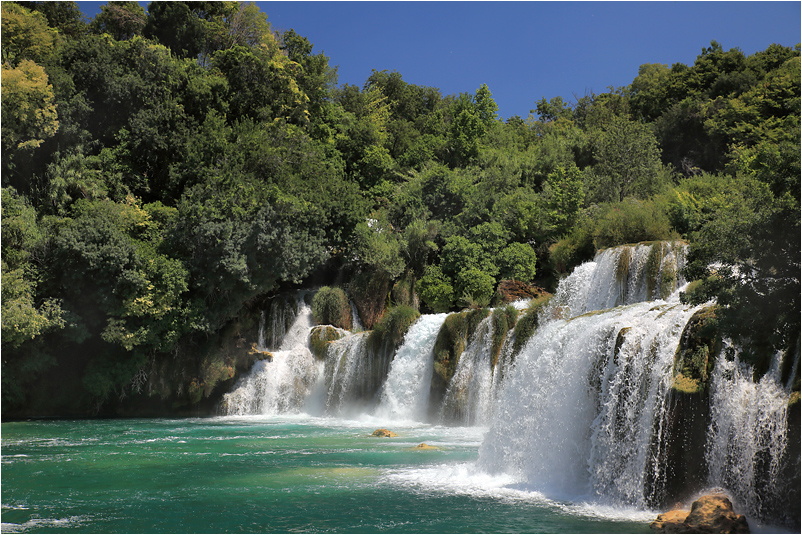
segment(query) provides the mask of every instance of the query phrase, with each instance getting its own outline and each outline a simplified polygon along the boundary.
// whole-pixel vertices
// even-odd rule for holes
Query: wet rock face
[[[733,511],[732,504],[728,497],[722,494],[705,495],[693,502],[691,511],[675,510],[659,515],[649,527],[659,533],[750,533],[749,527],[744,515],[737,514]]]

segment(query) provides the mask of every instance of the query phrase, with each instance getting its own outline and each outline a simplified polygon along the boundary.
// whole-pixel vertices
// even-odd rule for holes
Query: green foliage
[[[743,176],[733,182],[729,189],[717,192],[717,202],[713,204],[704,223],[693,233],[685,276],[689,280],[700,279],[699,288],[685,294],[685,299],[698,304],[715,297],[720,307],[720,320],[723,334],[741,343],[744,348],[742,357],[752,364],[757,378],[766,372],[775,353],[791,346],[800,331],[799,296],[799,201],[786,192],[779,198],[772,193],[770,185],[755,178]]]
[[[665,174],[661,172],[660,149],[654,135],[646,125],[620,117],[614,117],[599,130],[594,137],[594,157],[596,161],[589,184],[589,199],[593,202],[611,202],[622,201],[627,197],[646,198],[660,191],[665,184]]]
[[[2,127],[3,150],[31,150],[39,147],[47,137],[53,136],[58,128],[57,113],[52,86],[48,82],[48,78],[44,68],[27,59],[21,61],[17,67],[10,67],[8,63],[2,64],[2,99],[5,118]]]
[[[360,265],[369,270],[381,270],[388,274],[390,278],[396,278],[403,270],[405,265],[402,253],[404,246],[402,239],[398,234],[394,232],[392,227],[382,214],[374,214],[367,221],[357,224],[354,230],[354,242],[353,249]]]
[[[519,243],[512,243],[499,252],[497,261],[499,266],[501,279],[507,279],[516,280],[524,282],[531,282],[534,278],[536,274],[537,255],[530,245]]]
[[[48,26],[47,19],[43,13],[32,11],[13,2],[4,2],[1,7],[2,13],[2,40],[3,44],[2,59],[3,64],[16,65],[21,62],[27,60],[32,62],[41,63],[52,53],[55,43],[57,32]]]
[[[141,35],[147,20],[145,9],[136,2],[126,1],[110,1],[100,7],[100,12],[89,25],[91,30],[97,33],[107,33],[117,40],[125,40],[130,39],[137,35]]]
[[[596,248],[603,248],[630,243],[636,243],[644,241],[667,240],[678,239],[677,235],[672,229],[669,220],[662,207],[653,201],[639,201],[635,199],[628,199],[623,202],[608,205],[594,223],[593,242]]]
[[[446,312],[450,310],[454,302],[454,289],[452,283],[443,273],[439,266],[435,265],[431,265],[426,267],[422,277],[416,283],[415,288],[422,301],[432,310],[437,313]]]
[[[508,332],[515,326],[518,315],[518,311],[512,304],[507,306],[495,308],[492,314],[492,320],[493,338],[491,346],[491,366],[495,369],[502,346]]]
[[[470,339],[475,332],[480,322],[490,314],[490,310],[481,308],[448,315],[438,334],[434,348],[434,368],[433,383],[437,382],[443,385],[448,385],[455,371],[460,357],[466,348]]]
[[[715,363],[715,357],[721,349],[721,341],[716,307],[707,307],[696,312],[686,324],[681,337],[681,344],[677,349],[675,357],[674,372],[675,377],[674,388],[687,393],[699,392],[707,388],[709,378]]]
[[[316,322],[321,325],[331,325],[343,329],[350,330],[352,326],[351,303],[342,288],[324,286],[317,291],[312,302],[312,308],[313,316]]]
[[[388,302],[414,304],[413,285],[425,308],[450,311],[458,298],[474,308],[489,303],[497,278],[521,279],[543,285],[594,254],[596,247],[681,236],[692,244],[686,279],[700,279],[684,298],[697,303],[717,298],[721,333],[747,345],[759,373],[774,350],[787,350],[799,332],[799,51],[775,44],[751,56],[710,43],[691,66],[643,64],[631,86],[583,96],[570,104],[559,97],[539,101],[529,117],[501,121],[487,85],[470,94],[443,97],[437,88],[408,84],[398,72],[373,71],[363,86],[336,86],[336,68],[296,31],[274,32],[256,4],[232,2],[151,2],[146,11],[134,2],[109,2],[88,26],[76,5],[68,2],[4,2],[2,8],[3,304],[3,403],[25,406],[28,387],[46,388],[66,369],[76,405],[124,396],[146,369],[176,377],[188,370],[181,402],[200,400],[244,362],[196,348],[211,346],[265,294],[318,280],[346,285],[368,329],[384,315],[392,332],[402,332],[402,312],[385,311]],[[175,392],[164,375],[154,392]],[[533,328],[535,316],[526,313],[518,326]],[[505,330],[498,312],[495,335]],[[454,357],[439,372],[453,371]]]
[[[595,248],[593,240],[593,230],[591,222],[584,218],[582,222],[573,227],[568,235],[556,242],[549,247],[549,261],[554,271],[558,273],[567,273],[576,266],[584,262],[592,259],[595,252]]]
[[[325,361],[327,354],[328,348],[332,341],[336,341],[344,336],[344,333],[329,325],[321,325],[313,328],[310,334],[310,348],[315,358],[321,361]]]
[[[573,162],[569,168],[558,166],[553,173],[548,174],[548,179],[544,187],[544,194],[548,211],[548,217],[557,236],[563,235],[575,224],[584,205],[585,194],[583,181],[580,171]]]
[[[477,268],[466,268],[458,272],[455,278],[455,285],[456,295],[461,296],[460,300],[463,305],[472,308],[482,308],[488,306],[493,296],[496,282],[495,278],[489,274]]]

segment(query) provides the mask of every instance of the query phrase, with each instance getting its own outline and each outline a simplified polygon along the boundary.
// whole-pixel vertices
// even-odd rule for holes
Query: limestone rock
[[[376,429],[372,434],[372,436],[381,437],[396,437],[399,436],[395,433],[386,429]]]
[[[650,527],[660,533],[750,533],[748,523],[743,515],[737,514],[733,511],[732,504],[728,497],[722,494],[714,494],[701,497],[693,502],[690,512],[682,510],[675,510],[659,515]]]
[[[439,450],[440,448],[435,446],[429,445],[425,443],[421,443],[413,448],[413,450],[419,451],[420,450]]]

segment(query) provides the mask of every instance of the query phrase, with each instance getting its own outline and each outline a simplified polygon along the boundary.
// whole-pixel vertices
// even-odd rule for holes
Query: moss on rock
[[[327,351],[329,346],[333,341],[341,339],[345,336],[345,332],[330,325],[321,325],[313,328],[310,334],[310,348],[315,358],[322,361],[326,359]]]
[[[349,293],[355,305],[364,328],[368,330],[373,329],[386,310],[388,297],[391,286],[391,277],[382,270],[372,272],[363,272],[354,277],[348,286]]]
[[[537,329],[539,322],[538,316],[540,312],[549,302],[552,296],[551,294],[545,294],[540,297],[532,300],[526,310],[515,325],[514,331],[513,356],[518,354]]]
[[[420,317],[420,313],[415,309],[409,306],[403,305],[389,308],[374,327],[368,338],[368,344],[375,352],[379,352],[382,348],[393,349],[399,347],[411,325]]]
[[[508,332],[515,327],[518,314],[518,310],[510,304],[506,306],[497,308],[493,311],[492,320],[493,336],[491,348],[491,365],[494,370],[496,366],[502,346]]]
[[[434,349],[434,360],[430,396],[432,407],[439,407],[449,383],[454,374],[460,357],[466,348],[469,340],[476,330],[480,322],[490,314],[490,309],[475,309],[449,315],[444,322],[438,334]]]
[[[705,390],[715,362],[715,356],[719,353],[721,346],[721,340],[719,330],[719,322],[716,312],[716,306],[699,309],[690,319],[684,328],[678,348],[675,355],[674,372],[675,377],[673,387],[677,391],[685,393],[696,393]]]

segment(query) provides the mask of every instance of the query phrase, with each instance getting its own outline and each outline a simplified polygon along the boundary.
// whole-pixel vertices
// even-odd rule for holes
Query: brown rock
[[[425,443],[421,443],[413,448],[415,450],[439,450],[440,448],[438,447],[429,445]]]
[[[502,280],[499,284],[498,291],[501,295],[504,303],[509,303],[523,299],[531,299],[543,296],[549,294],[544,289],[520,281],[510,280]]]
[[[395,433],[386,429],[376,429],[372,434],[372,436],[381,437],[396,437],[399,436]]]
[[[750,533],[748,523],[743,515],[737,514],[733,511],[732,504],[728,497],[722,494],[716,494],[703,496],[693,502],[690,512],[682,510],[674,510],[658,515],[657,519],[649,526],[660,533]]]

